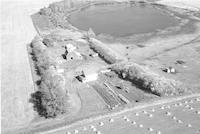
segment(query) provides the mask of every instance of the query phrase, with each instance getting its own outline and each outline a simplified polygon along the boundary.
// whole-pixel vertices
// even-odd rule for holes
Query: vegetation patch
[[[39,70],[38,69],[40,76],[41,74],[41,79],[39,83],[38,84],[39,90],[32,94],[31,97],[30,101],[34,104],[34,108],[38,113],[39,115],[47,118],[52,117],[56,117],[56,116],[67,112],[67,93],[65,89],[65,81],[63,76],[57,72],[56,67],[56,56],[45,48],[50,47],[52,47],[52,45],[43,44],[43,42],[50,44],[52,44],[51,40],[43,40],[39,38],[35,38],[32,42],[33,55],[35,56],[36,61],[36,65]]]
[[[113,64],[122,60],[123,60],[123,58],[110,49],[110,48],[101,42],[93,38],[92,38],[89,40],[90,44],[90,48],[99,54],[101,58],[105,61],[110,64]]]
[[[178,81],[171,79],[166,78],[155,73],[148,68],[137,64],[135,63],[120,63],[122,64],[117,64],[112,67],[113,72],[114,71],[124,79],[126,79],[130,81],[137,86],[144,90],[148,92],[150,92],[159,96],[170,95],[177,95],[189,92],[189,88],[185,85],[179,81]]]

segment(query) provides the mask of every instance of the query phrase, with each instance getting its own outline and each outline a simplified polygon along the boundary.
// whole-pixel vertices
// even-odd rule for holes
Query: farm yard
[[[145,1],[113,0],[106,1],[92,0],[87,1],[81,0],[65,0],[52,3],[49,1],[30,3],[22,2],[2,2],[6,5],[3,9],[4,16],[6,21],[3,24],[3,55],[2,95],[2,111],[3,116],[2,123],[3,133],[9,134],[16,133],[51,133],[62,134],[80,133],[113,134],[117,133],[121,134],[126,133],[154,133],[159,134],[172,133],[199,133],[200,96],[199,92],[200,84],[200,69],[200,26],[199,17],[200,3],[196,2],[189,5],[187,0],[180,1],[178,0],[143,0]],[[16,12],[9,10],[13,7]],[[34,8],[27,8],[31,5]],[[51,3],[48,7],[47,3]],[[9,39],[13,36],[13,40]],[[24,23],[28,25],[22,25]]]
[[[141,90],[130,82],[119,78],[117,74],[113,72],[107,72],[109,73],[101,74],[100,73],[99,78],[96,83],[91,83],[91,84],[94,88],[102,97],[108,105],[109,108],[113,109],[117,107],[122,106],[125,104],[129,104],[129,103],[146,101],[152,98],[157,98],[157,96],[146,92]]]

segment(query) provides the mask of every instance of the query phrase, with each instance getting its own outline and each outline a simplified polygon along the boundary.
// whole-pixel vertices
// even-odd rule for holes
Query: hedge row
[[[52,53],[48,51],[47,46],[43,45],[43,40],[37,37],[32,41],[32,46],[33,54],[35,57],[36,61],[36,65],[39,70],[38,70],[41,77],[40,83],[38,85],[39,90],[32,94],[31,96],[31,100],[34,104],[35,110],[37,110],[39,114],[40,115],[47,118],[51,117],[55,117],[60,114],[62,114],[66,112],[67,104],[67,97],[65,89],[65,81],[63,76],[57,73],[56,68],[55,70],[56,62],[56,61]]]
[[[189,91],[189,88],[182,83],[178,81],[172,79],[168,79],[152,71],[148,68],[134,63],[121,63],[123,64],[118,64],[113,66],[112,69],[114,71],[118,74],[124,79],[126,79],[130,81],[137,86],[142,89],[148,92],[150,92],[159,96],[168,95],[176,95],[184,93]]]
[[[105,61],[110,64],[113,64],[119,61],[120,60],[119,57],[116,56],[113,51],[109,50],[109,48],[99,41],[93,38],[90,38],[89,41],[90,48],[99,54],[100,57]]]

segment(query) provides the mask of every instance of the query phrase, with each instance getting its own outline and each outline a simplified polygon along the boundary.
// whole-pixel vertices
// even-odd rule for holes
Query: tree
[[[65,89],[65,85],[63,77],[59,76],[61,75],[56,75],[54,74],[50,71],[45,71],[45,72],[42,76],[41,82],[39,86],[39,91],[36,92],[31,95],[31,101],[34,105],[35,110],[38,111],[39,115],[47,118],[54,117],[61,114],[66,113],[67,107],[67,95]]]

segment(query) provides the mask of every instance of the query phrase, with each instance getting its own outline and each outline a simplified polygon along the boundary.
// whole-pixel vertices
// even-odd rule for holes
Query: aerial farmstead
[[[34,90],[29,94],[28,103],[32,105],[32,117],[26,124],[11,128],[7,127],[4,131],[6,133],[47,133],[66,134],[77,133],[115,134],[134,133],[138,134],[145,133],[167,134],[180,133],[199,133],[200,118],[200,82],[200,61],[200,12],[200,3],[195,1],[188,5],[187,0],[180,1],[176,0],[171,1],[165,0],[110,0],[106,1],[96,0],[62,0],[64,1],[55,2],[39,10],[31,15],[32,22],[37,32],[30,43],[27,45],[27,49]]]

